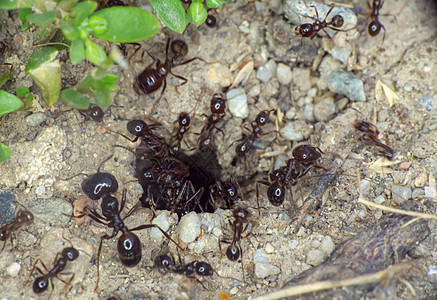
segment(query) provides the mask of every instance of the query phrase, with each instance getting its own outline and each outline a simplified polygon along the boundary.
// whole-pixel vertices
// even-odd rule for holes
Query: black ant
[[[394,154],[394,150],[390,147],[384,143],[378,138],[379,132],[376,127],[376,126],[365,121],[356,121],[353,125],[357,130],[363,133],[363,137],[366,139],[371,141],[376,146],[381,148],[381,153],[389,159],[392,159]]]
[[[369,1],[366,3],[371,11],[366,18],[365,23],[369,18],[373,21],[371,21],[368,26],[368,31],[369,35],[373,37],[379,34],[379,33],[382,27],[383,31],[383,37],[381,43],[382,44],[383,43],[385,38],[386,30],[384,26],[379,20],[379,16],[391,16],[396,20],[395,16],[391,14],[381,14],[379,13],[380,9],[382,9],[384,2],[384,0],[373,0],[371,5]]]
[[[171,43],[171,48],[174,55],[170,60],[168,54],[170,46],[170,38],[168,38],[166,46],[166,57],[163,63],[147,51],[148,54],[154,61],[144,69],[136,78],[134,86],[135,91],[139,94],[141,92],[145,94],[149,94],[154,92],[163,86],[160,97],[157,99],[160,99],[166,88],[166,78],[169,73],[184,81],[175,87],[177,92],[177,87],[184,85],[187,81],[187,79],[179,75],[174,74],[171,70],[174,67],[187,64],[197,59],[207,62],[201,58],[195,57],[176,64],[175,60],[180,57],[185,56],[188,52],[188,47],[184,41],[180,40],[176,40]],[[155,67],[152,65],[156,63]]]
[[[79,110],[79,113],[86,118],[86,117],[90,117],[92,119],[97,122],[101,122],[104,116],[104,112],[102,109],[102,108],[95,104],[91,103],[88,109],[84,110]]]
[[[299,178],[303,176],[313,167],[320,168],[326,170],[325,168],[314,164],[321,156],[324,153],[318,148],[306,145],[300,145],[294,149],[292,153],[293,157],[287,161],[285,166],[273,171],[270,176],[271,183],[264,181],[259,181],[257,182],[269,186],[267,193],[268,198],[272,205],[279,206],[283,203],[285,196],[285,189],[288,189],[292,198],[291,187],[297,184]]]
[[[216,17],[214,15],[208,14],[206,20],[205,19],[205,24],[209,27],[214,28],[212,27],[216,27],[217,23]]]
[[[239,184],[234,177],[230,177],[232,178],[227,182],[222,182],[217,180],[215,184],[209,187],[210,200],[213,207],[217,207],[217,200],[222,199],[224,200],[228,209],[234,206],[240,198],[238,192]]]
[[[32,269],[26,282],[23,287],[26,285],[29,279],[35,270],[35,269],[43,275],[37,278],[36,278],[33,284],[33,290],[35,294],[40,294],[47,290],[49,284],[47,283],[50,281],[52,288],[48,298],[49,300],[54,289],[52,278],[56,278],[63,282],[67,285],[70,285],[74,277],[74,273],[67,282],[57,276],[61,275],[65,268],[68,262],[76,260],[79,256],[79,251],[73,247],[66,247],[60,253],[58,252],[54,260],[54,264],[53,268],[49,271],[41,259],[37,259],[33,265]],[[39,261],[47,272],[45,275],[36,265]],[[70,288],[65,295],[72,289]],[[64,275],[68,275],[68,273],[64,273]]]
[[[202,129],[198,142],[200,151],[203,152],[208,152],[213,150],[212,139],[212,134],[214,129],[216,128],[223,133],[221,130],[216,127],[217,123],[225,117],[226,101],[222,94],[217,93],[212,96],[210,107],[211,114],[208,118],[207,122]]]
[[[191,124],[191,120],[190,113],[185,112],[181,112],[178,117],[178,127],[176,132],[172,138],[172,142],[170,143],[170,147],[169,151],[171,155],[176,156],[178,153],[180,149],[182,140],[184,135],[186,134],[189,129]],[[193,110],[194,111],[193,115],[193,119],[196,113],[196,109],[198,102],[198,100]]]
[[[266,125],[268,121],[271,112],[276,111],[273,109],[271,110],[264,110],[258,113],[254,121],[251,122],[251,128],[252,126],[251,134],[246,137],[236,141],[231,144],[228,149],[236,142],[241,141],[241,143],[237,144],[235,149],[236,153],[236,156],[233,160],[232,165],[235,165],[239,157],[244,156],[249,152],[252,147],[254,143],[260,136],[268,134],[262,132],[262,127]],[[246,129],[250,131],[250,129],[245,126]]]
[[[243,281],[245,281],[244,269],[243,264],[243,253],[242,249],[241,244],[242,233],[245,232],[248,226],[249,210],[242,208],[237,208],[233,210],[234,221],[232,223],[229,219],[229,224],[234,232],[232,241],[226,250],[226,255],[230,261],[234,261],[238,260],[241,255],[241,261]]]
[[[0,226],[0,241],[4,242],[2,249],[1,248],[0,253],[2,253],[5,248],[7,241],[9,237],[12,245],[13,245],[12,237],[12,233],[20,228],[24,226],[30,225],[34,221],[34,217],[32,213],[26,210],[19,210],[17,213],[15,219],[10,222],[6,222],[6,221],[0,213],[0,216],[4,223],[4,224]]]

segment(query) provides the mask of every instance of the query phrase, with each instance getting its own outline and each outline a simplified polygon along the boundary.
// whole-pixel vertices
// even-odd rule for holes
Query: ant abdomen
[[[68,248],[64,248],[62,252],[62,257],[64,257],[68,259],[69,261],[73,261],[77,259],[79,257],[79,253],[78,250],[72,247],[66,247]]]
[[[93,200],[98,200],[105,195],[111,193],[115,193],[118,189],[118,183],[115,177],[111,174],[103,172],[98,172],[88,177],[82,182],[81,187],[86,196]]]
[[[47,276],[40,276],[42,277],[38,277],[34,282],[32,287],[34,292],[34,293],[38,294],[42,293],[47,290],[48,286],[49,277]]]
[[[238,260],[238,259],[240,256],[240,251],[237,246],[232,244],[232,245],[229,246],[226,251],[226,256],[227,256],[229,260],[234,261]]]
[[[292,153],[293,157],[300,161],[302,163],[311,163],[315,161],[321,157],[321,154],[319,149],[311,146],[305,145],[300,145],[294,149]]]
[[[147,125],[144,121],[140,120],[132,120],[127,123],[127,129],[129,132],[130,133],[136,136],[142,136],[147,129]]]
[[[138,87],[144,94],[148,94],[152,93],[161,87],[163,82],[162,76],[155,70],[150,68],[146,68],[144,71],[137,76],[136,83]]]
[[[195,267],[196,269],[196,273],[201,276],[210,276],[213,274],[213,270],[210,264],[209,264],[205,262],[196,262]]]
[[[280,206],[284,201],[285,195],[285,189],[278,181],[274,181],[269,187],[267,193],[268,198],[272,205],[276,206]]]
[[[137,265],[141,260],[142,254],[141,243],[138,237],[134,233],[128,232],[124,232],[120,237],[118,241],[118,248],[119,258],[123,265],[127,267],[133,267]]]
[[[378,35],[381,29],[381,25],[378,20],[374,20],[370,22],[368,26],[368,31],[369,35],[374,36]]]

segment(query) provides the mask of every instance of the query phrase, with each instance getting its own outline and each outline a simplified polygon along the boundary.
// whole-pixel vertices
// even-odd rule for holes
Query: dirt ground
[[[366,101],[351,101],[341,104],[343,96],[334,95],[336,111],[325,121],[307,120],[305,107],[313,107],[330,92],[318,82],[320,76],[319,63],[326,56],[333,40],[318,36],[312,40],[317,50],[312,58],[304,51],[296,67],[293,62],[300,47],[300,39],[292,40],[298,47],[292,51],[277,41],[282,37],[294,37],[294,30],[282,32],[275,29],[289,27],[282,17],[282,1],[244,1],[237,0],[214,12],[218,22],[218,28],[189,26],[182,37],[189,46],[188,58],[198,56],[215,64],[205,64],[198,61],[174,68],[173,72],[189,80],[176,92],[177,79],[169,75],[164,96],[169,105],[161,99],[154,114],[150,115],[153,99],[149,96],[137,95],[132,87],[134,78],[150,61],[133,63],[128,70],[115,66],[112,71],[119,76],[120,91],[113,98],[115,105],[107,111],[101,124],[85,119],[76,111],[70,111],[61,103],[52,107],[12,113],[3,118],[0,128],[0,140],[13,150],[11,157],[0,165],[1,213],[8,215],[7,195],[16,197],[12,207],[17,211],[22,205],[35,214],[34,223],[15,232],[13,251],[9,243],[0,255],[0,299],[45,299],[49,294],[35,295],[30,283],[23,287],[34,262],[40,257],[49,269],[57,253],[71,243],[81,252],[78,260],[71,263],[65,271],[75,273],[68,299],[106,299],[113,296],[123,299],[218,299],[223,291],[233,299],[251,299],[277,290],[300,273],[322,262],[335,246],[355,236],[378,222],[384,212],[358,204],[357,170],[371,184],[361,183],[366,199],[394,207],[403,201],[393,190],[399,186],[407,187],[407,198],[413,198],[425,213],[436,214],[435,179],[437,172],[437,10],[433,1],[386,1],[381,12],[396,15],[396,22],[389,16],[379,17],[387,31],[381,46],[382,34],[370,38],[364,21],[368,10],[365,1],[345,1],[358,15],[357,34],[351,39],[352,55],[346,63],[337,63],[340,69],[350,71],[363,81]],[[197,102],[196,113],[190,132],[200,132],[213,94],[230,85],[244,65],[253,61],[255,69],[241,86],[248,95],[249,115],[247,119],[235,118],[228,110],[221,126],[225,138],[217,134],[215,140],[223,180],[235,175],[244,191],[245,206],[249,207],[252,222],[241,241],[243,252],[242,263],[229,261],[224,254],[227,243],[218,244],[218,240],[231,240],[233,232],[228,221],[233,219],[230,211],[219,210],[212,217],[202,216],[202,220],[214,219],[219,232],[204,228],[200,236],[180,254],[184,261],[207,260],[217,272],[208,278],[200,278],[205,288],[194,278],[165,272],[153,267],[153,258],[166,249],[177,257],[175,247],[164,238],[150,238],[150,230],[137,231],[143,247],[142,260],[135,268],[125,268],[118,259],[115,239],[105,241],[100,260],[100,284],[96,293],[96,254],[100,237],[111,231],[93,221],[78,222],[60,213],[72,214],[72,201],[86,201],[80,187],[83,177],[67,178],[81,172],[92,173],[109,154],[114,156],[101,168],[115,176],[120,184],[133,180],[133,154],[115,145],[132,146],[126,139],[108,130],[126,133],[126,122],[135,118],[145,119],[145,113],[162,124],[161,135],[169,139],[179,112],[192,110]],[[319,165],[328,167],[334,158],[345,154],[344,163],[335,182],[323,196],[321,208],[309,213],[299,231],[295,234],[296,220],[295,205],[299,208],[316,183],[321,170],[310,171],[293,190],[293,202],[288,198],[279,208],[271,205],[266,195],[266,187],[260,185],[261,216],[258,217],[255,180],[266,180],[277,158],[267,155],[273,152],[290,158],[292,149],[301,143],[319,147],[324,153]],[[417,267],[415,272],[393,282],[391,299],[435,299],[437,279],[436,221],[428,221],[432,233],[407,256]],[[18,86],[28,86],[42,105],[41,92],[24,71],[33,43],[32,32],[20,30],[21,23],[15,11],[0,11],[0,40],[9,45],[10,51],[4,54],[1,61],[14,64],[14,78],[2,88],[13,93]],[[292,122],[299,123],[306,139],[298,142],[291,142],[273,133],[265,135],[242,163],[231,166],[234,150],[226,147],[242,136],[243,124],[249,124],[261,109],[279,109],[285,114],[278,129]],[[354,121],[364,119],[374,122],[388,140],[395,153],[392,163],[383,169],[376,167],[382,155],[359,139],[352,125]],[[275,75],[265,84],[256,77],[257,69],[271,60],[292,67],[293,80],[288,84],[281,84]],[[60,54],[64,88],[79,81],[91,66],[85,62],[72,67],[67,52]],[[143,43],[145,49],[163,59],[166,36],[182,38],[176,34],[164,31]],[[132,228],[148,222],[153,214],[149,209],[140,209],[126,220],[127,227]],[[126,183],[128,209],[135,205],[143,192],[138,183]],[[374,92],[378,81],[390,87],[398,97],[391,106],[385,96]],[[52,299],[65,299],[64,284],[55,278]],[[176,217],[172,215],[169,234],[177,240]],[[31,126],[28,120],[32,114],[44,119],[39,125]],[[382,299],[376,288],[368,293],[368,299]],[[188,145],[197,145],[197,135],[187,135]],[[258,276],[263,265],[271,272],[266,277]],[[203,256],[195,250],[201,242],[205,244]],[[275,131],[275,122],[270,122],[266,130]],[[301,74],[308,74],[305,88],[299,85],[305,77]],[[416,297],[405,282],[409,282],[417,294]],[[10,270],[18,264],[18,274]],[[308,97],[311,88],[316,96]],[[122,197],[120,188],[115,197]]]

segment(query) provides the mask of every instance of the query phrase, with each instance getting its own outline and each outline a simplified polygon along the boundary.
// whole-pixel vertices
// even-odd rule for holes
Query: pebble
[[[301,140],[309,138],[314,129],[314,127],[303,120],[295,120],[297,121],[290,122],[286,124],[286,126],[280,129],[280,133],[285,139],[293,141],[301,141]]]
[[[294,68],[293,70],[292,77],[294,85],[298,87],[301,91],[305,92],[310,90],[311,88],[311,83],[310,70],[307,68]]]
[[[290,67],[289,66],[282,63],[279,63],[277,67],[277,70],[276,75],[279,82],[280,83],[284,85],[289,85],[292,79],[292,72]]]
[[[328,255],[330,255],[333,251],[335,249],[335,245],[330,236],[325,236],[322,240],[320,245],[320,249]]]
[[[426,173],[422,173],[418,175],[414,181],[414,185],[417,187],[423,187],[426,183],[428,181],[428,177]],[[1,195],[0,197],[1,199]]]
[[[168,217],[169,212],[166,211],[162,211],[152,222],[152,224],[158,225],[159,227],[165,231],[167,231],[168,230],[170,226],[169,222]],[[164,235],[162,233],[160,230],[156,228],[152,228],[150,232],[150,237],[155,238],[159,238]]]
[[[360,182],[361,190],[363,195],[369,195],[370,193],[371,182],[367,179],[362,179]]]
[[[306,121],[310,122],[314,122],[315,118],[314,117],[314,105],[310,104],[306,104],[303,113],[303,115]]]
[[[314,105],[314,118],[318,121],[326,122],[332,118],[336,112],[336,107],[333,96],[329,96],[320,100],[319,102]]]
[[[320,76],[317,82],[317,85],[318,89],[322,90],[326,90],[328,87],[328,80],[329,76],[331,73],[342,69],[342,66],[340,62],[332,57],[331,55],[326,55],[321,62],[318,68],[319,72],[320,72]]]
[[[286,165],[286,161],[289,159],[286,155],[282,155],[282,154],[276,157],[273,169],[275,170]]]
[[[34,113],[25,118],[26,121],[28,125],[34,127],[38,126],[42,123],[47,120],[47,116],[44,114],[40,112],[36,112],[38,113]]]
[[[278,215],[277,222],[287,222],[291,221],[291,219],[288,215],[284,213],[281,213]]]
[[[268,243],[265,248],[265,252],[268,254],[270,254],[274,253],[275,250],[273,246],[269,243]]]
[[[239,288],[238,287],[234,287],[230,290],[230,294],[233,295],[237,294],[239,290]]]
[[[392,198],[396,203],[400,204],[412,197],[412,192],[410,188],[405,186],[396,186],[396,185],[392,187]]]
[[[349,99],[345,97],[335,102],[336,106],[336,107],[338,111],[343,110],[349,102]]]
[[[433,106],[433,100],[431,96],[429,95],[425,95],[427,96],[422,97],[419,101],[420,104],[425,107],[426,110],[431,111]]]
[[[321,250],[317,249],[312,249],[308,251],[306,257],[306,263],[309,265],[314,266],[318,265],[323,262],[325,255]]]
[[[7,272],[9,276],[14,277],[16,277],[18,274],[21,268],[21,266],[20,264],[16,262],[12,262],[7,268]]]
[[[425,193],[424,189],[420,188],[415,188],[412,193],[412,198],[414,199],[418,199],[423,198],[424,195],[425,197]]]
[[[343,71],[337,71],[330,74],[328,80],[328,87],[331,92],[343,95],[353,101],[365,101],[366,99],[364,91],[363,82],[352,73]]]
[[[233,116],[240,118],[247,118],[249,114],[249,110],[247,100],[247,96],[245,90],[242,88],[238,88],[230,90],[226,93],[228,108],[229,106],[229,110]]]
[[[290,249],[294,249],[298,244],[299,242],[296,240],[290,240],[289,242],[288,240],[288,245]]]
[[[436,189],[435,187],[431,187],[427,186],[429,187],[424,187],[425,192],[425,196],[429,198],[436,198],[437,196]]]
[[[374,198],[373,202],[378,203],[376,204],[381,204],[385,202],[385,200],[384,196],[380,195],[378,197]]]
[[[260,66],[258,69],[257,74],[257,78],[263,82],[264,83],[265,83],[269,82],[272,77],[275,76],[276,72],[277,66],[276,62],[274,60],[270,59],[264,66]]]
[[[207,70],[208,82],[213,85],[218,85],[221,87],[227,87],[231,85],[233,83],[234,79],[232,74],[228,67],[225,66],[219,63],[216,63],[209,66]]]
[[[0,212],[3,216],[5,220],[9,221],[13,219],[15,215],[14,208],[13,210],[12,204],[13,204],[15,200],[15,196],[12,190],[2,190],[4,191],[0,191]],[[3,220],[1,220],[2,222],[3,224]]]
[[[46,190],[44,185],[40,185],[42,186],[38,186],[35,191],[37,195],[42,196],[40,195],[44,194]]]
[[[200,234],[201,232],[200,223],[200,219],[198,215],[194,212],[192,212],[182,217],[178,225],[177,231],[180,239],[184,242],[186,243],[190,243],[194,241]]]
[[[261,249],[257,249],[255,252],[253,257],[253,261],[255,264],[258,263],[262,262],[263,263],[269,263],[268,257],[265,251]]]
[[[219,214],[213,213],[203,213],[199,215],[201,220],[201,227],[205,232],[209,233],[213,233],[215,229],[220,229],[220,233],[221,232],[222,222]]]
[[[289,21],[294,24],[297,25],[304,23],[313,23],[315,20],[303,16],[308,16],[316,19],[316,12],[313,6],[317,7],[317,11],[320,21],[324,19],[331,8],[331,6],[323,4],[319,2],[313,1],[291,0],[285,0],[283,5],[284,13]],[[344,20],[344,24],[340,29],[347,29],[355,27],[357,23],[357,17],[352,10],[345,7],[339,6],[334,6],[328,17],[328,21],[330,20],[329,16],[341,15]],[[335,33],[335,31],[328,29],[326,29],[331,36]]]
[[[343,63],[346,64],[351,53],[353,48],[351,44],[346,44],[342,47],[336,47],[332,48],[329,52],[334,58],[339,60]]]
[[[277,267],[268,263],[263,262],[259,262],[255,264],[255,274],[257,278],[266,278],[267,276],[279,274],[280,273],[280,269]]]
[[[61,214],[63,213],[68,214],[72,214],[72,208],[69,202],[63,199],[57,198],[50,198],[48,199],[44,199],[44,201],[35,201],[31,203],[28,207],[30,211],[32,211],[36,218],[38,218],[47,223],[64,222],[68,222],[71,218]]]
[[[426,274],[430,277],[433,277],[435,281],[436,279],[437,281],[437,266],[433,265],[430,265],[428,268],[428,274]]]
[[[401,169],[405,169],[403,170],[409,169],[410,165],[411,167],[411,162],[405,161],[403,162],[399,165],[400,170]]]

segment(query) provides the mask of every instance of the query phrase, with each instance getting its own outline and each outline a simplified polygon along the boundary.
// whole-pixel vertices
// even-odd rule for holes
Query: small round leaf
[[[16,96],[5,91],[1,90],[0,91],[0,116],[14,111],[19,109],[23,106],[23,102]]]
[[[84,43],[82,39],[76,39],[71,42],[69,55],[70,59],[73,64],[77,64],[80,63],[83,59],[85,55],[85,52]]]
[[[186,27],[187,20],[186,17],[186,13],[181,1],[179,0],[168,0],[164,1],[160,0],[150,0],[152,6],[156,13],[164,24],[172,30],[179,33],[183,33]]]
[[[80,93],[71,88],[69,88],[61,91],[61,95],[60,96],[62,100],[63,101],[69,106],[78,109],[88,109],[90,104],[88,98]]]
[[[206,9],[201,2],[192,2],[187,12],[188,20],[189,22],[198,26],[204,23],[207,17],[207,11]]]

